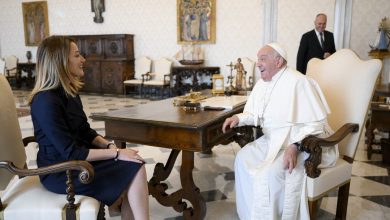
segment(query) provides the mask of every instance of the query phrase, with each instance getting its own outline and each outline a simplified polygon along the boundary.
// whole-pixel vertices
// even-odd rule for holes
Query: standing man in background
[[[297,61],[296,68],[300,73],[306,74],[307,63],[311,58],[315,58],[324,59],[328,57],[336,51],[335,46],[334,40],[333,33],[325,30],[327,22],[327,15],[321,13],[316,16],[314,23],[316,28],[304,34],[301,39],[299,48],[297,56]]]

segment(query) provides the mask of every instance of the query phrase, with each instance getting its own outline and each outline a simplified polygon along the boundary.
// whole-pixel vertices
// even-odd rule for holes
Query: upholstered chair
[[[247,57],[245,57],[241,59],[241,63],[243,64],[244,68],[244,69],[246,73],[245,78],[246,76],[246,90],[252,90],[253,87],[255,82],[255,61],[254,61]]]
[[[3,58],[0,58],[0,75],[5,75],[5,62]]]
[[[12,55],[8,56],[7,55],[4,59],[5,63],[5,71],[6,77],[9,81],[13,79],[13,81],[14,79],[17,85],[19,83],[16,81],[20,80],[17,75],[17,67],[18,59],[16,56]]]
[[[346,219],[349,193],[352,171],[352,166],[357,148],[367,115],[374,89],[376,80],[380,72],[382,65],[381,61],[377,59],[367,60],[361,60],[352,50],[346,49],[341,49],[326,59],[322,60],[316,58],[309,61],[306,74],[318,82],[328,102],[331,112],[328,116],[328,122],[333,129],[339,129],[331,136],[324,139],[313,137],[306,138],[303,142],[304,151],[311,153],[310,158],[305,162],[306,170],[308,175],[307,184],[307,189],[311,219],[315,219],[317,211],[317,203],[321,197],[325,195],[330,191],[338,187],[338,198],[336,214],[336,219]],[[330,146],[338,143],[340,157],[335,166],[330,168],[322,169],[317,168],[321,158],[321,146]]]
[[[35,169],[28,169],[26,163],[26,153],[24,147],[30,141],[35,140],[31,137],[22,139],[21,131],[19,126],[13,93],[4,75],[0,75],[0,153],[0,219],[11,220],[18,220],[23,219],[38,220],[42,219],[61,220],[65,219],[70,220],[82,219],[95,220],[104,218],[104,210],[100,202],[87,196],[74,195],[73,188],[72,179],[68,177],[67,184],[67,195],[56,194],[46,190],[40,182],[38,175],[59,172],[66,172],[70,176],[70,172],[80,172],[79,177],[80,181],[86,184],[92,180],[94,175],[94,171],[92,165],[85,161],[70,161],[46,167]]]
[[[150,89],[161,89],[161,98],[163,97],[165,88],[168,88],[168,93],[170,96],[170,77],[171,73],[172,61],[165,58],[161,58],[161,59],[153,61],[153,70],[149,75],[150,80],[148,80],[144,82],[144,86],[150,91],[152,90]]]
[[[152,60],[145,56],[142,57],[140,57],[135,60],[135,66],[134,79],[125,80],[123,88],[124,88],[124,94],[125,96],[127,92],[126,89],[128,87],[134,87],[135,94],[136,93],[140,93],[138,94],[142,97],[143,82],[147,80],[147,74],[150,73],[151,69]]]

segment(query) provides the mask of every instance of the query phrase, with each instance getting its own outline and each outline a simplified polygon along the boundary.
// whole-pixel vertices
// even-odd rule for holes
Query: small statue
[[[95,14],[94,21],[96,23],[103,23],[103,19],[104,20],[101,13],[105,11],[104,0],[91,0],[92,8],[92,12],[96,13]]]
[[[245,75],[245,71],[242,63],[241,62],[241,58],[239,58],[238,57],[237,62],[234,66],[234,68],[236,71],[236,89],[239,90],[245,90],[246,88]]]

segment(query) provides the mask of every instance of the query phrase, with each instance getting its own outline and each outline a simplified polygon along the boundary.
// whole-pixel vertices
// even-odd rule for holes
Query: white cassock
[[[241,220],[274,219],[309,219],[307,206],[306,185],[306,176],[304,166],[304,161],[307,157],[307,153],[298,153],[297,164],[290,175],[288,169],[283,168],[283,155],[286,147],[293,143],[299,142],[309,135],[327,136],[332,132],[327,123],[327,115],[330,111],[324,96],[317,83],[313,80],[292,69],[286,67],[281,70],[268,82],[261,80],[256,84],[246,103],[243,113],[237,115],[239,119],[239,126],[246,125],[261,125],[264,135],[258,139],[248,144],[238,152],[235,162],[235,177],[237,212]],[[338,156],[337,146],[328,148],[323,150],[322,167],[333,166]]]

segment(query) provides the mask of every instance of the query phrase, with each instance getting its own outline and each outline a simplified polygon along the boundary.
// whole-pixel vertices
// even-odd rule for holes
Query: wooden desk
[[[33,71],[35,70],[36,64],[37,63],[28,62],[26,63],[18,63],[17,66],[17,76],[18,74],[17,81],[17,86],[20,87],[22,82],[22,78],[21,76],[23,71],[27,72],[26,85],[28,88],[33,86],[34,82]]]
[[[372,153],[380,153],[380,151],[372,149],[372,145],[374,137],[373,131],[374,129],[378,129],[385,132],[390,132],[390,109],[386,108],[379,107],[379,103],[373,103],[375,104],[371,104],[371,114],[367,121],[366,126],[367,148],[367,153],[368,159],[372,159],[371,158]],[[380,85],[376,87],[374,94],[373,100],[377,100],[376,101],[380,100],[379,97],[390,97],[390,87],[387,83],[387,85]]]
[[[224,120],[232,115],[243,111],[244,104],[232,110],[214,111],[202,111],[195,113],[187,113],[179,107],[173,107],[173,98],[141,105],[131,107],[96,115],[91,116],[92,119],[105,121],[105,126],[106,136],[120,143],[124,141],[134,143],[167,148],[172,149],[171,153],[165,165],[161,163],[157,163],[154,170],[153,176],[149,181],[149,192],[161,205],[172,207],[179,212],[183,212],[184,219],[204,219],[206,212],[206,205],[198,187],[194,183],[192,172],[194,165],[194,152],[207,152],[215,145],[222,143],[227,143],[236,134],[229,132],[223,134],[221,130]],[[169,177],[177,157],[182,150],[182,162],[180,172],[180,179],[182,188],[170,194],[166,194],[167,186],[164,181]],[[189,201],[192,207],[188,206],[185,200]]]

